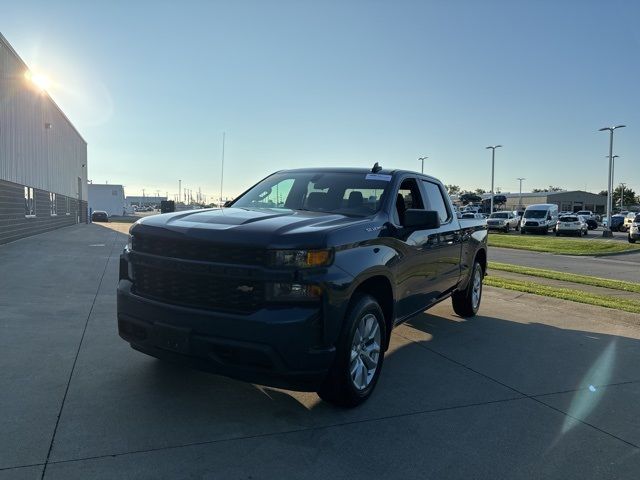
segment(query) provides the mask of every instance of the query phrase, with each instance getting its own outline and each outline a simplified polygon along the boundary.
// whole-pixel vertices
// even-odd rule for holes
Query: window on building
[[[71,201],[72,200],[68,197],[66,197],[66,215],[70,215]]]
[[[56,216],[57,214],[57,198],[55,193],[50,192],[49,194],[50,204],[50,215],[52,216]]]
[[[31,187],[24,187],[25,209],[25,217],[30,218],[35,216],[35,210],[34,189]]]

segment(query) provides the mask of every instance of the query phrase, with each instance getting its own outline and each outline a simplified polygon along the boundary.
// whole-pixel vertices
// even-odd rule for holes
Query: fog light
[[[322,290],[320,286],[316,285],[289,283],[271,283],[267,289],[267,299],[271,301],[311,301],[318,300],[322,294]]]

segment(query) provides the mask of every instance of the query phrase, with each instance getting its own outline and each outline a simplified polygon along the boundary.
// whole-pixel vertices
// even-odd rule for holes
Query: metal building
[[[560,211],[567,211],[576,212],[582,210],[589,210],[600,214],[605,212],[607,197],[584,191],[550,191],[548,192],[524,193],[504,193],[498,194],[506,197],[506,203],[500,208],[504,210],[521,210],[532,204],[551,203],[556,204]],[[483,194],[482,198],[486,201],[490,198],[490,194]]]
[[[85,141],[51,97],[29,80],[29,69],[5,38],[0,33],[0,244],[49,230],[86,221],[87,213],[87,145]]]

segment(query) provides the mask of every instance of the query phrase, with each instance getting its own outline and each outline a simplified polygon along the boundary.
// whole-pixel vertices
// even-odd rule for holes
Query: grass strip
[[[568,282],[631,292],[640,293],[640,283],[616,280],[612,280],[598,277],[555,271],[495,262],[489,262],[489,270],[495,270],[508,272],[543,278],[551,279]]]
[[[488,240],[489,246],[559,254],[574,255],[595,255],[602,254],[619,253],[631,251],[640,251],[640,244],[633,244],[617,240],[589,239],[573,239],[564,237],[546,236],[520,235],[510,235],[490,234]]]
[[[514,280],[504,278],[497,276],[487,276],[484,280],[485,284],[491,286],[560,299],[598,306],[634,313],[640,313],[640,304],[636,301],[632,301],[620,298],[612,298],[608,296],[590,293],[578,290],[537,284],[533,282]]]

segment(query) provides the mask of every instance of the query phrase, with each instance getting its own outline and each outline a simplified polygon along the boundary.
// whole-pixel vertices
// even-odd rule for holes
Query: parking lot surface
[[[115,302],[119,253],[127,239],[123,233],[103,225],[79,225],[0,246],[0,411],[0,479],[175,478],[400,478],[506,478],[638,478],[640,464],[640,316],[487,287],[479,316],[466,322],[453,314],[448,301],[396,329],[377,390],[369,401],[358,409],[342,410],[323,403],[312,393],[291,392],[253,385],[171,365],[135,352],[117,336]]]

